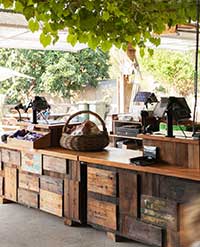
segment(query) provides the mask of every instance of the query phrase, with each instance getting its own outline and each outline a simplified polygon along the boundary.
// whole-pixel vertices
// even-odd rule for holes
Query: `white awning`
[[[21,77],[31,79],[36,79],[33,77],[31,77],[27,75],[23,74],[8,68],[2,67],[0,65],[0,81],[3,81],[10,78],[15,77]]]
[[[75,52],[82,49],[87,48],[87,45],[83,44],[76,44],[73,48],[73,46],[66,42],[67,32],[68,31],[60,31],[59,34],[59,40],[55,45],[51,45],[45,48],[42,45],[39,40],[39,38],[41,31],[36,32],[32,33],[28,28],[28,24],[24,16],[20,14],[13,13],[7,12],[0,12],[0,48],[20,48],[25,49],[48,50],[55,50],[68,51]]]

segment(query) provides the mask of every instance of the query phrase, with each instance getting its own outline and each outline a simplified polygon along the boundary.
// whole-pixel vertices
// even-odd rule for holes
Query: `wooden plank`
[[[98,200],[89,197],[88,200],[88,215],[87,213],[89,223],[98,225],[102,227],[105,227],[106,229],[117,230],[117,207],[116,205],[109,202],[98,201]]]
[[[200,169],[200,147],[196,145],[189,144],[188,147],[188,167],[194,169]]]
[[[11,164],[15,165],[19,167],[21,164],[21,155],[19,151],[8,149],[3,148],[2,151],[2,162]]]
[[[189,167],[188,160],[188,144],[182,143],[176,143],[175,148],[175,156],[176,154],[175,161],[176,163],[175,164],[180,166],[188,168]],[[194,146],[198,147],[197,145]]]
[[[2,167],[2,151],[0,149],[0,170],[4,169]]]
[[[39,177],[37,175],[24,172],[20,171],[19,174],[19,187],[25,189],[37,192],[39,192]]]
[[[42,158],[41,154],[37,153],[36,153],[33,151],[27,150],[29,151],[22,151],[22,164],[21,168],[23,172],[24,171],[37,174],[42,174]]]
[[[191,199],[195,198],[200,197],[200,183],[195,181],[180,179],[174,178],[172,177],[160,176],[160,197],[166,199],[174,201],[181,203],[189,202]]]
[[[79,196],[80,190],[80,184],[78,181],[68,180],[70,179],[65,179],[64,184],[64,216],[68,218],[68,219],[72,219],[78,221],[80,221],[80,198],[79,200],[80,194]]]
[[[5,169],[5,198],[12,201],[17,201],[17,169],[15,168],[7,167],[7,166],[3,169]]]
[[[115,197],[116,195],[116,173],[111,171],[88,167],[88,191],[90,191],[98,193]]]
[[[120,224],[120,233],[125,237],[144,243],[155,246],[163,247],[162,242],[163,241],[162,234],[162,230],[160,227],[154,226],[150,224],[145,223],[128,216],[124,215],[121,217]]]
[[[38,193],[30,191],[20,188],[18,188],[18,202],[29,207],[38,208],[39,201],[39,197]]]
[[[165,242],[164,247],[183,247],[185,246],[181,245],[180,240],[180,233],[176,231],[168,230],[168,228],[165,232]],[[188,244],[187,247],[189,246]]]
[[[58,178],[55,178],[47,176],[41,176],[40,179],[40,188],[43,190],[49,191],[57,194],[63,195],[63,180]]]
[[[80,163],[79,161],[69,160],[68,159],[69,171],[69,178],[73,180],[79,181],[81,180],[80,173]]]
[[[152,224],[156,225],[176,231],[180,230],[179,229],[179,213],[178,215],[179,209],[178,204],[174,201],[165,200],[157,197],[148,196],[146,195],[142,195],[141,198],[141,219],[146,222]]]
[[[45,170],[43,170],[43,175],[57,178],[64,179],[65,179],[66,175],[64,174],[59,173]]]
[[[1,197],[4,193],[4,177],[0,176],[0,195]]]
[[[121,170],[119,173],[119,210],[120,214],[125,214],[130,216],[137,217],[138,215],[138,199],[139,201],[138,194],[138,175],[134,173],[128,172],[130,171]]]
[[[62,195],[57,194],[49,191],[47,191],[40,189],[40,209],[46,212],[62,217],[63,215],[63,199]]]
[[[67,160],[62,158],[59,158],[51,156],[43,155],[43,169],[49,171],[57,172],[60,173],[67,174]]]

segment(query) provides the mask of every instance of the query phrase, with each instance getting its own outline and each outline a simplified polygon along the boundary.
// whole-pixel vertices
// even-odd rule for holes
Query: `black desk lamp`
[[[137,92],[134,99],[134,102],[143,102],[146,107],[146,110],[142,110],[141,112],[141,116],[143,129],[143,133],[146,133],[147,121],[148,113],[147,108],[148,110],[148,104],[150,104],[158,102],[158,101],[154,93],[142,91],[141,92]]]

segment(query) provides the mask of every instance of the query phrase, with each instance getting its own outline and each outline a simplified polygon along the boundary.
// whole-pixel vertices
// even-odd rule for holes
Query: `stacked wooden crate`
[[[30,149],[28,150],[23,149],[22,151],[6,148],[2,148],[0,154],[1,159],[0,182],[0,196],[1,202],[6,199],[12,201],[31,207],[36,208],[55,215],[66,218],[65,223],[70,224],[77,222],[82,223],[85,219],[86,211],[86,167],[80,165],[79,161],[77,160],[77,156],[74,156],[74,160],[70,160],[49,155],[44,155],[37,150]]]
[[[117,229],[117,197],[118,197],[116,184],[117,180],[116,168],[112,168],[108,169],[104,168],[102,170],[102,166],[90,167],[89,165],[88,170],[88,179],[87,183],[88,191],[88,223],[102,227],[109,232],[115,232]]]

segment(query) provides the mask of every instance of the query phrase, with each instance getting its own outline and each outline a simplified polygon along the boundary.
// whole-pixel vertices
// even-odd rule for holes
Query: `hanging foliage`
[[[188,22],[188,20],[195,20],[196,13],[195,0],[107,0],[50,0],[46,1],[36,0],[0,0],[5,8],[12,8],[13,10],[23,14],[29,22],[29,27],[33,32],[38,31],[41,26],[42,32],[40,36],[40,41],[45,47],[52,43],[56,43],[59,40],[58,31],[67,28],[69,33],[67,41],[74,45],[79,42],[88,44],[92,48],[101,47],[104,51],[109,49],[113,46],[126,48],[128,43],[132,43],[133,47],[139,46],[142,55],[143,54],[146,40],[158,46],[161,40],[153,35],[160,34],[165,30],[166,25],[171,26]]]

